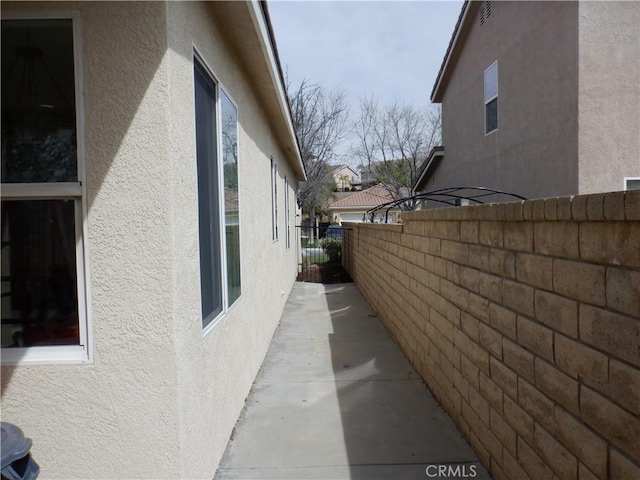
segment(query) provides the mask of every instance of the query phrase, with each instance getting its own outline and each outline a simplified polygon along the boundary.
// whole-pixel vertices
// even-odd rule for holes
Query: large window
[[[237,137],[237,109],[225,92],[216,84],[207,70],[200,62],[196,61],[194,69],[195,87],[196,141],[199,223],[199,236],[202,320],[204,328],[210,325],[232,304],[239,298],[241,292],[238,184]]]
[[[223,155],[225,214],[227,275],[228,301],[229,305],[233,304],[239,297],[241,292],[241,280],[240,245],[238,187],[237,128],[237,109],[225,92],[221,90],[222,137],[223,143],[222,155]]]
[[[498,64],[497,61],[484,71],[484,94],[485,116],[485,134],[488,134],[498,129]]]
[[[79,73],[78,21],[75,15],[56,18],[2,20],[2,214],[2,298],[1,302],[3,363],[84,362],[89,360],[88,321],[86,304],[83,217],[84,200],[81,122],[77,113],[80,100],[76,86]]]

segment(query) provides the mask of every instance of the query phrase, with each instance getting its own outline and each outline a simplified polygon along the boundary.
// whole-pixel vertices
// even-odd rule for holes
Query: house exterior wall
[[[173,245],[176,257],[174,287],[174,327],[177,358],[180,430],[180,478],[212,478],[253,381],[259,369],[297,273],[295,233],[295,177],[277,140],[268,127],[268,118],[252,82],[268,84],[269,78],[249,78],[230,38],[223,33],[221,12],[210,5],[190,2],[169,2],[169,59],[171,111],[175,113],[170,119],[171,145],[175,190],[182,192],[174,205],[174,217],[178,223]],[[240,221],[242,273],[242,295],[227,315],[203,339],[200,315],[197,204],[195,152],[193,142],[185,142],[184,138],[194,138],[193,109],[193,45],[238,106],[239,130],[238,140]],[[272,241],[270,165],[271,156],[278,164],[278,241]],[[291,246],[286,249],[285,175],[289,182]]]
[[[622,479],[640,478],[640,301],[640,191],[631,191],[467,207],[447,208],[405,213],[402,225],[351,224],[344,234],[345,266],[359,288],[442,406],[451,415],[494,478],[516,479],[575,478]]]
[[[355,185],[360,184],[360,178],[359,174],[354,171],[349,167],[346,166],[338,170],[333,172],[333,178],[337,188],[338,188],[338,191],[342,191],[346,189],[351,189]]]
[[[640,177],[640,76],[640,5],[636,2],[580,2],[579,7],[579,131],[579,193],[589,193],[623,189],[623,177]]]
[[[492,15],[480,26],[479,2],[469,6],[472,17],[468,31],[458,40],[465,44],[450,60],[454,62],[442,100],[444,158],[426,183],[429,189],[457,186],[481,186],[503,190],[532,198],[577,193],[578,183],[577,157],[578,153],[578,125],[577,120],[578,98],[578,2],[491,2]],[[498,60],[498,130],[488,135],[484,134],[484,70]]]
[[[212,478],[274,330],[296,274],[295,223],[295,176],[277,136],[271,129],[264,102],[257,96],[255,83],[265,79],[247,80],[247,72],[231,42],[219,32],[222,28],[213,6],[187,2],[100,2],[2,3],[2,13],[17,12],[79,11],[81,25],[87,182],[87,243],[94,354],[92,364],[2,367],[2,419],[19,425],[34,442],[32,451],[45,478]],[[193,45],[198,49],[238,107],[242,296],[221,321],[204,337],[201,323],[194,116]],[[269,174],[271,155],[278,161],[280,240],[272,242]],[[284,175],[290,183],[291,248],[285,249]]]

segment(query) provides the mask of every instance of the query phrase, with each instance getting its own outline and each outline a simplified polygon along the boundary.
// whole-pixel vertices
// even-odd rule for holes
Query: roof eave
[[[275,39],[266,1],[262,0],[252,0],[248,1],[250,14],[260,41],[261,46],[269,68],[269,74],[277,91],[278,103],[286,125],[287,132],[291,140],[293,146],[294,164],[298,180],[303,181],[307,179],[299,145],[299,141],[293,124],[292,115],[285,86],[284,77],[280,62]]]
[[[475,9],[471,7],[473,3],[478,3],[469,0],[465,0],[460,13],[442,63],[432,90],[430,98],[432,103],[441,103],[446,83],[450,69],[453,65],[454,61],[452,58],[459,48],[466,27],[471,16],[470,12]]]
[[[437,162],[441,161],[445,154],[444,147],[434,147],[431,152],[425,164],[425,168],[424,168],[415,182],[411,189],[414,194],[418,188],[422,186],[427,177],[428,173],[430,172]]]

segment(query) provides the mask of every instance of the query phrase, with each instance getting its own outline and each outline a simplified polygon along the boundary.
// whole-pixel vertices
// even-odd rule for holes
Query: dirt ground
[[[334,263],[328,262],[322,264],[305,266],[303,272],[299,273],[297,279],[299,281],[314,283],[332,284],[337,283],[348,283],[353,281],[340,263]]]

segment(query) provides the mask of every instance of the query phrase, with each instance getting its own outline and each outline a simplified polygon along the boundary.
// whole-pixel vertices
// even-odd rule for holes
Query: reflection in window
[[[271,160],[271,191],[272,213],[272,237],[273,241],[278,240],[278,209],[277,186],[277,180],[278,176],[277,169],[277,164],[273,158]]]
[[[222,89],[221,92],[222,146],[224,185],[225,213],[227,271],[228,305],[233,304],[240,295],[241,291],[240,235],[239,230],[238,174],[237,143],[237,109]]]
[[[497,61],[484,71],[484,92],[485,114],[485,134],[488,134],[498,129],[498,64]]]
[[[222,271],[220,226],[220,217],[217,152],[216,117],[215,113],[216,97],[216,86],[207,74],[203,67],[196,63],[195,71],[196,142],[197,152],[199,227],[201,295],[203,326],[207,326],[223,311]]]
[[[289,249],[291,245],[290,218],[291,214],[290,213],[290,198],[289,200],[290,188],[288,179],[285,175],[284,189],[285,213],[285,223],[286,227],[285,236],[286,248]]]
[[[2,20],[2,183],[64,182],[77,182],[76,139],[76,122],[74,78],[73,33],[71,19],[50,20]]]
[[[28,201],[2,201],[2,347],[16,347],[44,345],[79,345],[78,301],[76,279],[75,211],[74,200],[32,200]]]
[[[1,62],[2,66],[2,168],[1,256],[2,288],[1,314],[2,320],[1,347],[27,347],[65,345],[83,346],[80,356],[72,360],[87,360],[86,318],[83,265],[82,212],[82,189],[78,175],[75,86],[74,19],[61,19],[2,20]],[[11,349],[3,353],[3,361],[18,362],[21,356],[29,357],[30,352]],[[40,351],[53,352],[62,350],[47,348]]]
[[[241,278],[238,187],[238,154],[237,109],[227,95],[216,83],[203,65],[196,60],[194,70],[195,78],[196,142],[197,168],[201,294],[203,327],[210,325],[232,304],[241,296]]]

